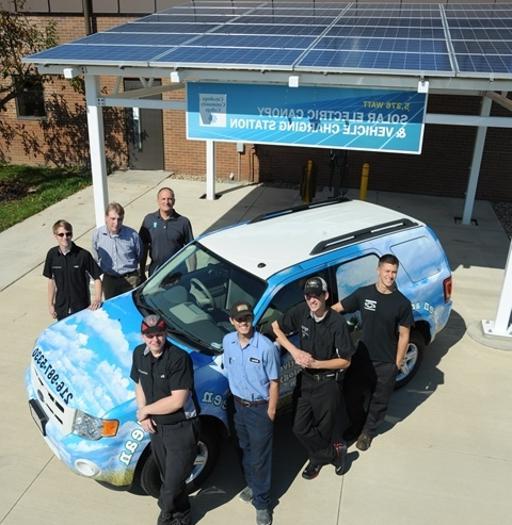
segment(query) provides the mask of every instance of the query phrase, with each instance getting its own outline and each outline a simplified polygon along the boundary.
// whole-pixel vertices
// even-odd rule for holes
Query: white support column
[[[98,104],[99,86],[98,76],[85,75],[85,82],[88,130],[93,188],[96,226],[101,226],[104,222],[105,209],[108,202],[107,169],[105,156],[104,133],[102,106]]]
[[[478,182],[481,163],[485,142],[487,127],[481,125],[477,130],[469,179],[466,192],[466,196],[462,220],[462,224],[469,225],[471,221],[476,193]],[[483,96],[480,115],[482,117],[489,117],[492,101],[490,98]]]
[[[506,337],[512,339],[512,324],[509,324],[512,311],[512,241],[511,241],[505,269],[505,273],[496,315],[496,319],[493,321],[482,321],[483,329],[485,335]]]
[[[216,197],[215,192],[215,142],[211,140],[206,140],[206,160],[207,164],[206,175],[206,200],[215,200]]]

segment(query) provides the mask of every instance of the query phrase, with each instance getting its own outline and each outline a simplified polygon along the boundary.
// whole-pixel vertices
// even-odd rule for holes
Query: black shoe
[[[338,475],[343,475],[345,472],[346,460],[347,452],[347,448],[346,444],[342,443],[334,443],[334,447],[336,454],[333,464],[335,467],[335,473]]]
[[[158,518],[157,523],[157,525],[174,525],[175,523],[172,513],[163,511],[161,511]]]
[[[367,434],[363,433],[358,437],[356,444],[356,447],[362,451],[366,451],[369,447],[370,449],[371,443],[373,438]]]
[[[307,480],[311,480],[317,477],[322,467],[323,466],[315,463],[314,463],[310,460],[308,464],[305,468],[302,473],[302,477]]]

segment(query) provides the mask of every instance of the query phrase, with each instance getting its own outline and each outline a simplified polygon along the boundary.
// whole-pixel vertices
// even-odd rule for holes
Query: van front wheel
[[[189,493],[197,490],[206,479],[211,472],[216,462],[219,451],[219,443],[220,435],[215,425],[208,422],[202,421],[199,441],[198,446],[198,453],[194,463],[192,471],[187,481],[187,490]],[[141,476],[138,481],[143,492],[156,498],[160,497],[159,496],[161,484],[160,474],[153,455],[149,449],[149,453],[143,455],[140,459],[144,462],[139,471]]]

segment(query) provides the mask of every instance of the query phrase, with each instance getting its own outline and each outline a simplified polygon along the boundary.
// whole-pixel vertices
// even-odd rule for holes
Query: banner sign
[[[396,91],[384,89],[307,87],[292,88],[285,86],[252,84],[187,83],[187,138],[228,142],[244,142],[260,144],[273,144],[402,153],[421,153],[427,95],[413,91]]]

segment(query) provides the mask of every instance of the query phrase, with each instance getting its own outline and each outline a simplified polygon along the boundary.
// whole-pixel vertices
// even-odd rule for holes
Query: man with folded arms
[[[239,494],[242,501],[251,502],[256,509],[256,525],[271,525],[272,517],[270,497],[272,458],[273,426],[279,394],[279,371],[280,363],[278,350],[272,342],[254,329],[252,307],[246,302],[239,301],[233,304],[230,310],[230,321],[236,330],[223,338],[224,362],[230,389],[233,395],[235,408],[234,421],[237,436],[242,453],[242,464],[247,487]]]
[[[123,207],[118,202],[112,202],[107,207],[105,214],[105,225],[99,227],[93,233],[92,246],[94,256],[103,272],[103,288],[105,299],[111,298],[126,292],[136,287],[140,283],[139,264],[142,252],[141,242],[138,233],[133,229],[123,224],[125,212]]]
[[[345,473],[346,445],[342,439],[347,420],[341,387],[345,369],[349,367],[354,348],[344,319],[334,313],[327,305],[329,294],[326,281],[321,277],[316,276],[307,280],[304,287],[305,303],[300,303],[285,313],[281,320],[275,321],[272,325],[278,343],[290,353],[295,361],[303,369],[297,378],[296,392],[297,402],[293,427],[294,433],[308,452],[309,462],[302,474],[303,479],[311,480],[317,477],[323,465],[334,464],[336,474],[341,475]],[[294,345],[286,335],[292,333],[298,333],[300,338],[300,348]]]

